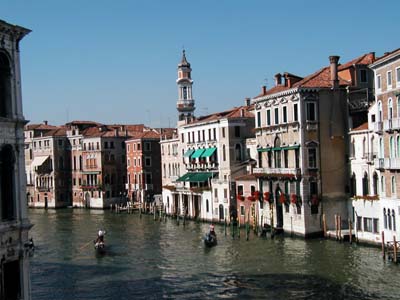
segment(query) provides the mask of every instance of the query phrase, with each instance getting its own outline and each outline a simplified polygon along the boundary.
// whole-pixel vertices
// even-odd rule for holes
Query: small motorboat
[[[204,238],[204,242],[207,247],[212,247],[216,245],[217,243],[217,239],[216,235],[208,233],[207,233]]]

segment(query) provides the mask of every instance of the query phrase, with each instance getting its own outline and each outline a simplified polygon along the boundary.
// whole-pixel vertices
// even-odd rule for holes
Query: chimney
[[[114,130],[116,138],[117,136],[118,138],[119,134],[118,128],[115,128]]]
[[[332,88],[338,88],[339,84],[338,75],[338,63],[340,56],[329,56],[330,64],[330,72],[331,76]]]
[[[264,86],[266,85],[262,86],[262,94],[265,95],[266,93],[266,86]]]
[[[48,125],[48,121],[46,120],[43,121],[44,125]]]
[[[281,81],[282,75],[279,73],[278,72],[275,76],[275,86],[281,85]]]
[[[246,99],[245,97],[245,106],[250,106],[251,102],[251,99],[247,97]]]
[[[240,111],[240,116],[243,117],[245,116],[245,112],[243,108],[241,108]]]

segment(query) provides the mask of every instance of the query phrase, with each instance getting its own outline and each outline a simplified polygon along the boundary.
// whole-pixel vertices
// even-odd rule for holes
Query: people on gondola
[[[211,223],[210,228],[209,234],[215,236],[216,238],[216,235],[215,228],[213,224],[212,225]]]
[[[104,243],[104,236],[106,232],[103,230],[99,230],[98,233],[98,235],[95,241],[96,246],[97,245],[101,243]]]

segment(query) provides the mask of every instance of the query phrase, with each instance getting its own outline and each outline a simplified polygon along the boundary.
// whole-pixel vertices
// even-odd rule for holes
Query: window
[[[110,141],[110,148],[113,149],[114,149],[114,142],[112,141]],[[94,149],[94,148],[93,147],[93,149]]]
[[[240,126],[235,126],[234,129],[234,136],[236,137],[240,137]]]
[[[381,176],[381,194],[384,195],[385,195],[385,181],[384,176]]]
[[[145,176],[146,184],[152,184],[152,174],[150,173],[146,173],[146,178]]]
[[[367,70],[363,69],[361,69],[360,72],[360,82],[362,83],[366,83],[367,81]]]
[[[130,159],[128,157],[127,164],[128,168],[130,165]]]
[[[184,135],[185,134],[181,133],[181,142],[184,143]]]
[[[108,142],[105,142],[104,144],[104,148],[107,149],[108,149]]]
[[[373,233],[379,233],[379,219],[375,218],[373,220]]]
[[[387,85],[388,89],[391,89],[392,87],[392,71],[388,71],[387,74]]]
[[[392,196],[396,195],[396,181],[394,176],[391,176],[391,192]]]
[[[151,143],[149,142],[145,142],[144,145],[144,150],[147,151],[151,151]]]
[[[376,80],[376,89],[379,90],[381,89],[381,75],[377,75]]]
[[[227,199],[228,197],[228,191],[225,187],[224,192],[224,199]]]
[[[202,141],[205,141],[205,130],[202,130]]]
[[[0,190],[1,220],[11,220],[15,218],[15,213],[14,180],[14,156],[13,149],[11,145],[6,145],[1,148],[0,153]]]
[[[362,218],[361,216],[357,216],[357,223],[356,227],[357,225],[357,230],[362,231]]]
[[[241,216],[244,216],[245,214],[245,208],[242,204],[240,207],[240,212]]]
[[[186,100],[188,99],[188,95],[187,88],[185,85],[182,89],[182,91],[183,99]]]
[[[317,155],[316,148],[311,148],[309,149],[308,150],[308,167],[311,168],[317,168]]]
[[[188,143],[191,143],[191,137],[190,132],[187,133]]]
[[[257,127],[261,127],[261,113],[259,110],[257,113]]]
[[[271,125],[271,111],[268,109],[266,112],[266,125],[269,126]]]
[[[287,123],[287,108],[285,105],[283,108],[283,123]]]
[[[211,129],[208,129],[208,140],[212,140]]]
[[[0,105],[0,117],[4,117],[6,118],[11,117],[12,113],[12,109],[11,84],[11,75],[10,77],[11,72],[10,63],[7,57],[4,53],[0,53],[0,100],[1,98]]]
[[[378,101],[378,122],[382,122],[383,121],[382,106],[382,102],[380,101]]]
[[[141,149],[141,144],[139,142],[137,145],[137,150],[140,151]]]
[[[364,217],[364,223],[364,227],[363,227],[365,232],[373,232],[373,223],[372,218],[368,218]]]
[[[393,117],[393,107],[392,98],[389,98],[388,101],[388,118],[390,121]]]
[[[281,150],[279,150],[281,146],[280,140],[279,137],[276,137],[274,143],[274,148],[278,150],[274,150],[274,160],[275,168],[281,168]]]
[[[209,210],[209,201],[210,200],[206,199],[206,211],[208,214]]]
[[[223,157],[223,161],[226,161],[226,148],[224,144],[222,150],[223,154],[222,152]]]
[[[369,184],[368,179],[368,175],[365,171],[364,176],[362,180],[363,196],[364,196],[368,195],[369,191],[368,186]]]
[[[130,150],[130,145],[128,143],[127,147],[127,151],[129,154]]]
[[[391,136],[389,142],[389,150],[390,158],[394,158],[395,156],[395,149],[394,138],[395,137]]]
[[[216,189],[214,189],[214,196],[217,200],[218,196],[218,190]]]
[[[151,157],[145,157],[145,166],[147,167],[151,167]]]
[[[307,102],[306,105],[306,120],[309,121],[316,121],[316,107],[315,109],[316,104],[313,102]]]
[[[243,185],[238,185],[238,195],[243,195],[243,189],[244,191]]]
[[[293,106],[293,119],[294,121],[298,121],[298,105],[296,102]]]
[[[395,216],[395,212],[396,211],[392,210],[392,221],[393,225],[392,223],[393,227],[393,230],[396,231],[396,223]]]
[[[278,125],[279,123],[279,110],[280,109],[276,108],[274,110],[274,125]]]
[[[241,161],[242,159],[242,153],[241,146],[240,144],[236,144],[235,147],[235,160],[237,161]]]
[[[216,140],[217,139],[216,134],[216,128],[213,128],[213,140]],[[240,135],[240,130],[239,133]]]

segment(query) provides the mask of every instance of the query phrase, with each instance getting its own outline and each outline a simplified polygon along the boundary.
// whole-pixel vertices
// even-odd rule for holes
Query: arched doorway
[[[11,92],[11,74],[10,61],[5,53],[0,52],[0,117],[4,117],[7,118],[11,117],[12,113]]]
[[[224,208],[222,204],[220,204],[219,207],[219,218],[220,222],[222,220],[224,220]]]
[[[87,192],[85,194],[85,206],[86,208],[90,208],[90,194],[91,193]]]

